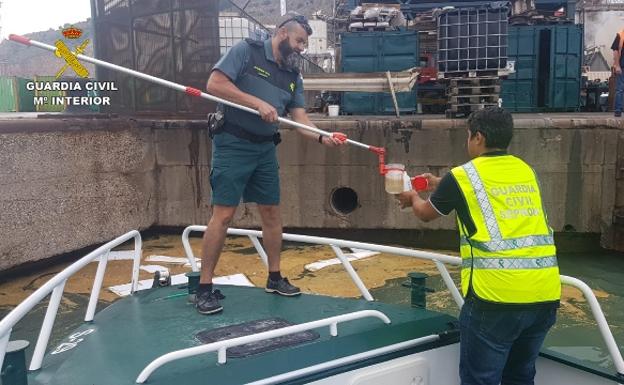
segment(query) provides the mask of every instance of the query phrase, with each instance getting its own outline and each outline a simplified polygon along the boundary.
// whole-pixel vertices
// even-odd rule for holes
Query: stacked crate
[[[437,33],[437,19],[433,17],[432,11],[417,15],[411,22],[410,30],[411,29],[419,32],[419,45],[421,54],[426,53],[436,53],[438,48]]]
[[[468,116],[471,112],[488,107],[498,105],[501,85],[499,76],[480,76],[478,77],[459,77],[449,78],[447,91],[449,107],[446,112],[446,116],[450,118],[463,117]]]
[[[457,8],[443,11],[437,15],[438,25],[438,66],[439,78],[447,84],[448,108],[446,112],[447,117],[466,117],[472,112],[490,106],[498,105],[500,90],[500,77],[507,75],[507,49],[508,15],[509,10],[506,6],[494,7],[483,7]]]
[[[437,17],[433,15],[433,9],[428,11],[415,14],[410,22],[410,29],[418,31],[420,54],[420,66],[418,84],[418,91],[419,112],[426,114],[434,114],[445,113],[447,101],[444,85],[438,82],[438,73],[436,61],[437,60],[438,40],[437,35],[438,31],[437,24]]]

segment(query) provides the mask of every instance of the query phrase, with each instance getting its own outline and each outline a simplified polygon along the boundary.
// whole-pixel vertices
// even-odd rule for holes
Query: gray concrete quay
[[[182,226],[207,223],[210,213],[210,190],[209,177],[211,149],[203,121],[168,120],[144,118],[22,114],[0,114],[0,271],[107,241],[132,229],[142,230],[157,226]],[[515,116],[516,131],[510,150],[535,167],[543,188],[545,207],[555,232],[601,233],[602,247],[624,251],[621,226],[624,222],[624,191],[622,184],[624,149],[622,138],[624,120],[600,113],[563,113],[559,114],[519,114]],[[454,215],[429,223],[422,223],[409,214],[400,212],[393,198],[385,193],[382,178],[377,171],[377,157],[371,152],[351,146],[336,150],[321,146],[284,127],[279,151],[284,225],[291,228],[364,229],[411,229],[452,230],[456,227]],[[352,139],[387,149],[387,163],[405,163],[410,176],[425,172],[442,175],[452,167],[467,161],[465,121],[418,115],[400,118],[373,116],[312,117],[321,129],[345,132]],[[252,205],[241,205],[233,225],[237,227],[258,227],[259,219]]]

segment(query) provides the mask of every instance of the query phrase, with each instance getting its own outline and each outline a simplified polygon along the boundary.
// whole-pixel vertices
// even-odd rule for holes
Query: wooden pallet
[[[489,76],[449,78],[445,80],[448,84],[447,93],[449,107],[446,111],[446,117],[453,118],[466,117],[475,111],[492,106],[497,106],[499,101],[501,86],[501,82],[499,77],[495,75],[489,74]]]
[[[459,87],[463,88],[468,87],[473,87],[477,86],[481,87],[486,86],[493,86],[500,85],[500,79],[497,77],[478,77],[474,78],[458,78],[448,79],[447,81],[450,87]]]
[[[485,95],[500,94],[501,89],[501,85],[456,85],[453,87],[449,87],[446,93],[450,96],[473,95]]]
[[[439,72],[438,78],[441,80],[444,79],[469,78],[474,78],[493,77],[498,78],[509,75],[509,69],[499,69],[497,70],[482,70],[468,71],[446,72]]]
[[[491,104],[498,104],[499,94],[478,94],[476,95],[453,95],[449,96],[449,104],[452,106],[468,105]]]
[[[487,107],[498,106],[498,102],[489,102],[485,103],[469,103],[455,104],[451,104],[449,110],[457,112],[462,111],[471,112],[483,109]]]

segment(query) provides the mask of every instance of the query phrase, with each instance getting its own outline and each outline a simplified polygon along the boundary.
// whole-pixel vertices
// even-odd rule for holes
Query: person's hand
[[[395,197],[399,202],[401,208],[404,209],[402,208],[412,207],[412,202],[413,196],[418,193],[414,190],[410,190],[399,194],[396,194]]]
[[[330,136],[323,136],[322,139],[322,143],[327,146],[331,147],[340,146],[345,144],[347,139],[347,136],[341,133],[335,132],[330,134],[332,135]]]
[[[622,74],[622,70],[621,66],[617,65],[615,65],[614,68],[614,70],[617,75],[621,75]]]
[[[257,109],[262,119],[263,120],[270,123],[274,123],[278,121],[278,114],[276,109],[271,105],[267,103],[262,101],[259,105]]]
[[[426,191],[431,192],[429,191],[434,191],[438,186],[441,179],[441,178],[434,175],[430,173],[424,173],[420,175],[418,175],[418,177],[422,177],[427,179],[428,183]]]

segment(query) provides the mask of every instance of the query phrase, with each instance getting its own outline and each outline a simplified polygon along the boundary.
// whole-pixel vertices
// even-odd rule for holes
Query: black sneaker
[[[287,278],[282,278],[278,281],[274,281],[269,278],[266,285],[265,291],[271,293],[275,293],[286,296],[296,296],[302,294],[299,288],[294,286],[290,284]]]
[[[622,112],[614,112],[614,117],[622,117]]]
[[[223,310],[223,307],[220,305],[219,300],[225,298],[217,289],[213,292],[205,291],[197,294],[196,299],[195,306],[198,312],[202,314],[212,314],[217,313]]]
[[[197,296],[196,293],[194,293],[188,295],[188,302],[191,304],[196,304],[197,300]],[[220,290],[217,289],[213,291],[213,295],[219,300],[222,300],[226,298],[220,291]]]

